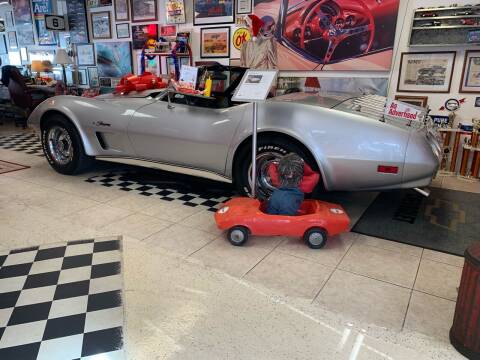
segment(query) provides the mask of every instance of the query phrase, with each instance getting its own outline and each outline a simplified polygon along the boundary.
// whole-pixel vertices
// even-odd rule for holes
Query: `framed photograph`
[[[228,58],[230,55],[230,27],[216,27],[214,28],[202,28],[201,30],[200,53],[201,58]]]
[[[93,12],[90,14],[91,18],[91,23],[92,29],[93,39],[111,39],[112,37],[111,31],[110,12],[108,11],[104,11],[100,12]]]
[[[150,38],[158,39],[158,24],[148,24],[146,25],[132,25],[132,30],[133,50],[139,50],[144,48],[146,41]]]
[[[410,92],[449,93],[451,85],[456,53],[447,51],[445,52],[422,52],[402,53],[397,87],[397,91],[402,92]]]
[[[413,96],[397,95],[396,94],[395,99],[396,100],[413,105],[421,107],[426,107],[428,102],[428,97],[426,96]]]
[[[112,83],[111,78],[105,77],[100,77],[99,79],[99,83],[100,87],[112,87]]]
[[[14,27],[13,12],[11,11],[7,11],[5,14],[5,23],[7,28],[12,28]]]
[[[77,73],[78,79],[78,84],[83,86],[88,85],[87,76],[87,69],[78,69]]]
[[[68,33],[70,36],[70,43],[74,44],[83,43],[89,43],[89,31],[88,27],[87,14],[84,0],[68,0],[66,3],[67,15],[67,19],[69,31]],[[64,33],[60,32],[60,39],[62,39]]]
[[[5,32],[6,28],[6,26],[5,21],[0,19],[0,32]]]
[[[8,45],[10,49],[16,49],[18,48],[18,44],[17,40],[16,33],[15,31],[12,31],[8,32]]]
[[[234,13],[234,0],[212,0],[208,1],[202,0],[193,0],[194,12],[194,25],[222,24],[234,23],[235,18]]]
[[[157,0],[135,0],[130,2],[131,6],[131,13],[132,21],[135,22],[158,21]]]
[[[459,92],[462,93],[480,93],[480,50],[467,50],[465,54],[465,58],[463,67],[462,72],[461,82]]]
[[[252,12],[252,0],[236,0],[236,14],[251,14]]]
[[[476,97],[475,101],[475,105],[473,106],[477,107],[480,107],[480,97]]]
[[[112,0],[87,0],[87,6],[88,8],[92,8],[108,6],[112,6]]]
[[[0,55],[4,55],[8,54],[8,49],[6,41],[5,36],[4,34],[0,34]]]
[[[98,71],[97,67],[88,67],[87,69],[88,73],[89,85],[90,87],[94,88],[99,86],[99,80]]]
[[[77,64],[80,66],[91,66],[95,65],[95,55],[94,44],[78,44],[76,45],[77,57]]]
[[[121,39],[124,38],[130,38],[130,24],[128,23],[122,23],[120,24],[116,24],[116,30],[117,38]]]
[[[129,21],[130,19],[129,7],[128,0],[114,0],[114,6],[115,20],[118,21]],[[132,0],[130,1],[134,1],[136,0]]]
[[[184,0],[165,0],[166,14],[166,24],[182,24],[186,22],[185,11]]]
[[[120,78],[127,74],[132,73],[132,55],[130,43],[129,41],[119,42],[99,42],[95,43],[97,64],[98,72],[100,77]]]
[[[35,45],[35,41],[34,34],[33,25],[31,24],[22,24],[20,25],[16,25],[17,38],[18,42],[21,46],[24,46]]]
[[[164,26],[160,26],[160,36],[164,36],[167,37],[172,36],[176,36],[176,25],[162,25]]]

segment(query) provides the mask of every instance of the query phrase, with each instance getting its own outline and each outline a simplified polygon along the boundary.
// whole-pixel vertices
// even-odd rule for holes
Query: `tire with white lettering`
[[[268,198],[275,188],[272,183],[268,175],[268,168],[272,162],[277,162],[285,155],[291,153],[295,153],[301,157],[314,171],[318,171],[318,167],[311,154],[293,141],[283,137],[259,136],[257,143],[257,196],[262,199]],[[251,143],[247,143],[239,152],[234,165],[234,182],[238,191],[242,194],[249,195],[251,190],[250,178],[251,170]]]

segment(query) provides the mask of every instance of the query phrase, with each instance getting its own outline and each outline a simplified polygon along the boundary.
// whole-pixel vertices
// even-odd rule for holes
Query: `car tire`
[[[327,243],[328,235],[325,229],[319,228],[312,228],[308,230],[304,234],[303,238],[304,240],[310,248],[315,249],[319,249],[323,248],[326,244]]]
[[[42,128],[41,138],[43,150],[48,162],[53,169],[62,174],[69,175],[73,175],[81,172],[87,169],[94,161],[93,157],[86,155],[83,146],[80,136],[72,123],[63,116],[59,114],[55,114],[50,116]]]
[[[243,246],[247,241],[249,237],[250,232],[249,229],[243,226],[235,226],[231,228],[230,228],[228,232],[227,237],[230,243],[235,246]]]
[[[262,163],[268,164],[269,162],[277,160],[290,153],[295,153],[301,157],[314,171],[319,171],[316,163],[311,155],[295,143],[284,138],[266,137],[259,137],[257,143],[257,196],[261,199],[268,199],[275,187],[268,183],[268,179],[262,173]],[[251,143],[248,143],[241,149],[234,165],[234,182],[238,191],[242,194],[248,195],[251,194],[250,178],[251,156]]]

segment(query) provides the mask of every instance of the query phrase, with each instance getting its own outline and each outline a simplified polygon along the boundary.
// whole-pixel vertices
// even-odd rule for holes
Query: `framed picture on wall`
[[[99,85],[102,87],[112,87],[112,79],[108,77],[100,77],[99,80]]]
[[[130,38],[130,24],[128,23],[122,23],[120,24],[116,24],[116,30],[117,38],[121,39],[124,38]]]
[[[402,53],[401,58],[397,88],[398,92],[415,92],[446,93],[450,92],[451,83],[455,60],[456,52],[450,52],[422,52]]]
[[[103,11],[101,12],[93,12],[89,15],[91,15],[91,22],[93,39],[112,39],[111,31],[110,12],[108,11]]]
[[[99,85],[99,80],[98,71],[97,67],[88,67],[87,69],[88,73],[89,85],[91,87],[98,87]]]
[[[98,42],[95,44],[96,50],[97,64],[98,72],[100,77],[120,78],[127,74],[132,73],[132,59],[131,46],[129,41],[117,42]]]
[[[234,23],[234,0],[212,0],[208,1],[202,0],[193,0],[194,12],[194,25],[222,24]]]
[[[143,49],[146,42],[149,38],[158,39],[158,24],[147,24],[145,25],[132,25],[132,30],[133,49],[136,50]]]
[[[78,69],[77,75],[78,77],[78,84],[83,86],[84,85],[88,85],[87,76],[87,69]]]
[[[251,14],[252,12],[252,0],[236,0],[236,14]]]
[[[228,58],[230,55],[230,27],[215,27],[213,28],[201,28],[200,55],[203,58]]]
[[[26,47],[21,47],[20,50],[20,55],[22,63],[23,64],[28,64],[30,60],[29,61],[29,57],[28,52]]]
[[[12,31],[8,32],[8,45],[10,49],[16,49],[18,48],[18,44],[17,40],[16,33],[15,31]]]
[[[79,66],[91,66],[95,65],[95,57],[94,44],[78,44],[76,45],[77,53],[77,62]]]
[[[480,50],[467,50],[465,54],[465,58],[463,67],[462,72],[461,82],[459,92],[462,93],[480,93]]]
[[[135,0],[130,2],[131,6],[131,12],[132,22],[136,22],[157,21],[158,19],[157,0]]]
[[[13,12],[11,11],[7,11],[5,14],[5,23],[7,28],[11,28],[14,27]]]
[[[0,55],[4,55],[8,54],[8,49],[6,41],[5,36],[4,34],[0,34]]]
[[[165,1],[166,13],[166,20],[167,24],[182,24],[186,22],[185,11],[184,1],[182,0],[167,0]]]
[[[5,32],[6,28],[5,21],[0,19],[0,31],[1,33]]]
[[[118,21],[128,21],[130,20],[129,7],[128,0],[114,0],[114,6],[115,20]],[[134,1],[136,0],[131,0]]]
[[[411,96],[401,95],[397,95],[396,94],[395,99],[396,100],[413,105],[421,107],[426,107],[428,102],[428,97],[426,96]]]

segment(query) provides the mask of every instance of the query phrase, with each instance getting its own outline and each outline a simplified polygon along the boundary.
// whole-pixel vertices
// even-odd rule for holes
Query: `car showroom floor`
[[[298,239],[274,238],[253,238],[243,247],[232,247],[215,227],[212,212],[205,207],[164,200],[86,180],[105,173],[110,167],[104,164],[86,174],[70,177],[55,173],[30,143],[22,148],[0,148],[0,160],[30,167],[3,173],[0,165],[0,359],[17,359],[21,350],[25,358],[76,359],[332,359],[463,359],[449,344],[448,339],[464,258],[349,232],[331,239],[324,250],[311,250]],[[480,183],[448,177],[434,180],[436,186],[480,193]],[[355,222],[374,197],[371,193],[351,194],[348,211]],[[0,137],[21,131],[0,125]]]

